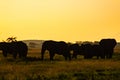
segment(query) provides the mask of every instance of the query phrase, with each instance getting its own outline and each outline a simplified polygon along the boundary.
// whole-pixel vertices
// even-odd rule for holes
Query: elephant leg
[[[68,58],[68,56],[64,55],[63,55],[65,60],[69,59]]]
[[[112,57],[112,53],[109,54],[109,59],[113,58]]]
[[[77,59],[77,53],[73,53],[72,59],[73,58]]]
[[[66,61],[67,60],[69,60],[67,59],[71,60],[71,54],[70,53],[68,54],[62,53],[65,55],[63,55]]]
[[[113,54],[113,51],[109,50],[107,51],[106,52],[106,58],[111,59]]]
[[[25,52],[23,56],[25,59],[27,56],[27,52]]]
[[[103,53],[101,53],[100,57],[101,59],[105,59],[105,54]]]
[[[97,59],[101,58],[101,54],[100,56],[101,53],[99,53],[95,56],[97,56]]]
[[[3,51],[3,56],[6,57],[7,57],[7,52]]]
[[[85,55],[84,54],[84,59],[89,59],[89,57]]]
[[[109,51],[106,51],[105,53],[106,59],[109,59]]]
[[[13,53],[13,58],[16,59],[17,55],[17,53]]]
[[[44,60],[44,53],[42,51],[41,56],[41,60]]]
[[[41,60],[44,60],[44,51],[42,51],[41,54]]]
[[[100,57],[101,59],[105,59],[105,52],[101,50],[100,55]]]
[[[109,59],[110,53],[108,51],[106,54],[106,58]]]
[[[105,59],[105,55],[101,55],[100,57],[101,59]]]
[[[94,56],[86,55],[85,55],[84,58],[86,59],[90,59]]]
[[[55,54],[52,52],[50,52],[50,60],[53,61],[53,58]]]
[[[22,56],[21,52],[20,54],[19,52],[19,58],[23,57]]]
[[[89,53],[85,53],[84,55],[84,59],[89,59],[90,57]]]
[[[97,59],[99,59],[99,55],[97,55]]]
[[[69,59],[70,61],[71,59],[71,54],[68,55]]]
[[[113,51],[112,49],[109,53],[109,58],[111,59],[113,55]]]
[[[69,53],[65,56],[70,60],[71,60],[71,54]]]
[[[65,60],[67,60],[67,56],[63,56],[65,57]]]
[[[26,58],[26,52],[19,52],[19,58]]]
[[[87,59],[87,57],[88,56],[84,55],[84,59]]]

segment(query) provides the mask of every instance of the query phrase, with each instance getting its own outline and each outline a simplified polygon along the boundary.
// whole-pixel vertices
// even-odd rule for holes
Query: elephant
[[[81,44],[80,46],[77,44],[73,44],[70,46],[70,50],[73,50],[73,54],[72,58],[77,58],[77,55],[83,55],[85,59],[88,59],[94,57],[92,56],[96,56],[98,60],[99,57],[100,58],[104,59],[105,55],[104,57],[103,48],[102,49],[101,45],[98,45],[94,44],[94,45],[88,43],[86,44]]]
[[[69,50],[74,52],[72,54],[72,58],[73,58],[77,59],[77,55],[83,55],[82,51],[82,47],[80,46],[78,46],[80,45],[76,43],[74,44],[70,44],[69,46]]]
[[[98,44],[93,44],[95,45],[91,45],[91,57],[96,56],[98,60],[100,58],[105,59],[105,55],[103,51],[103,47],[102,46]]]
[[[26,58],[28,49],[27,45],[23,42],[21,41],[18,41],[14,42],[0,42],[0,50],[2,50],[4,58],[5,56],[6,58],[8,53],[13,55],[13,58],[16,59],[17,55],[18,54],[19,54],[19,58],[23,58],[22,57]]]
[[[110,58],[108,59],[112,58],[114,50],[114,46],[115,47],[117,43],[115,39],[101,39],[99,43],[103,48],[103,50],[105,54],[105,58]]]
[[[41,57],[42,61],[44,58],[44,54],[46,50],[48,50],[50,55],[50,60],[53,60],[54,55],[56,54],[63,55],[66,61],[67,59],[71,60],[71,56],[69,51],[69,47],[67,43],[63,41],[57,41],[50,40],[43,42],[42,46],[41,55]]]
[[[102,46],[98,44],[82,44],[81,47],[82,50],[81,50],[83,54],[85,59],[87,59],[91,58],[95,56],[96,56],[98,60],[100,58],[104,59],[105,57]]]
[[[28,51],[28,47],[24,42],[20,41],[13,43],[16,44],[16,47],[19,54],[19,58],[23,58],[22,57],[26,58],[27,56]]]
[[[85,59],[92,58],[93,57],[92,50],[92,45],[90,44],[81,44],[82,52],[83,54]]]
[[[14,59],[16,55],[16,50],[11,44],[11,43],[4,42],[0,42],[0,50],[2,50],[3,56],[6,57],[7,57],[8,52],[9,54],[13,54]]]

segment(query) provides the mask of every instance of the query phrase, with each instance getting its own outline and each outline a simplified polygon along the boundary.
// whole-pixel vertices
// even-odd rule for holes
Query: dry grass
[[[77,73],[81,73],[82,71],[83,75],[85,72],[85,75],[92,74],[98,71],[102,71],[102,73],[106,72],[106,71],[110,74],[112,74],[112,72],[115,72],[117,75],[120,70],[120,61],[108,60],[82,60],[80,61],[51,61],[53,62],[47,61],[38,61],[30,62],[18,61],[20,62],[16,61],[5,61],[0,64],[0,75],[7,79],[7,78],[11,79],[15,79],[15,77],[16,77],[21,80],[25,80],[27,78],[31,78],[31,79],[35,77],[35,76],[39,77],[37,76],[53,77],[54,75],[54,77],[59,75],[60,74],[67,74],[68,76],[71,75],[74,77],[73,75]]]
[[[80,57],[78,58],[80,59],[69,61],[65,61],[63,57],[58,55],[55,56],[55,61],[49,61],[48,53],[47,52],[45,56],[46,60],[45,61],[41,61],[37,59],[33,60],[34,61],[29,60],[25,60],[17,59],[15,60],[10,57],[11,58],[4,59],[1,54],[0,57],[1,57],[0,64],[0,80],[28,80],[32,79],[37,80],[39,79],[44,80],[82,80],[80,79],[87,80],[92,80],[93,76],[95,80],[104,80],[108,79],[109,80],[120,79],[120,77],[117,75],[120,75],[120,60],[119,55],[115,55],[113,59],[106,60],[100,59],[99,60],[95,59],[90,59],[86,60]],[[28,57],[36,57],[40,58],[40,54],[39,50],[32,50],[28,52]]]

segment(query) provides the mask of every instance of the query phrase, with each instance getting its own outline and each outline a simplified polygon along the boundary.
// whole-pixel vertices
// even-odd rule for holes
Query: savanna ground
[[[29,50],[29,51],[27,60],[18,59],[14,60],[11,56],[5,59],[1,53],[0,56],[0,80],[120,80],[120,55],[119,53],[115,53],[112,59],[95,59],[97,58],[89,59],[83,59],[83,57],[82,56],[78,56],[78,59],[74,59],[71,61],[65,61],[63,57],[64,56],[56,55],[55,55],[54,59],[56,60],[52,61],[49,61],[49,55],[47,51],[45,55],[45,60],[43,61],[40,60],[40,51],[38,50],[33,49]]]

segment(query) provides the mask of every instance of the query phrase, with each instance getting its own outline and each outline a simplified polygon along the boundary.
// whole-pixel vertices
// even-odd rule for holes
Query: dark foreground
[[[56,55],[55,57],[55,61],[49,61],[48,57],[46,55],[46,59],[44,61],[40,61],[39,56],[41,56],[37,53],[29,53],[27,60],[15,59],[17,60],[12,59],[12,57],[10,57],[6,59],[5,60],[1,54],[0,55],[0,59],[1,57],[0,64],[0,80],[120,80],[120,54],[115,54],[112,59],[108,59],[104,60],[105,59],[100,59],[98,60],[94,58],[95,59],[87,59],[89,60],[83,59],[80,55],[79,58],[76,60],[68,61],[64,61],[64,58],[61,56]],[[36,57],[37,56],[39,57]]]

